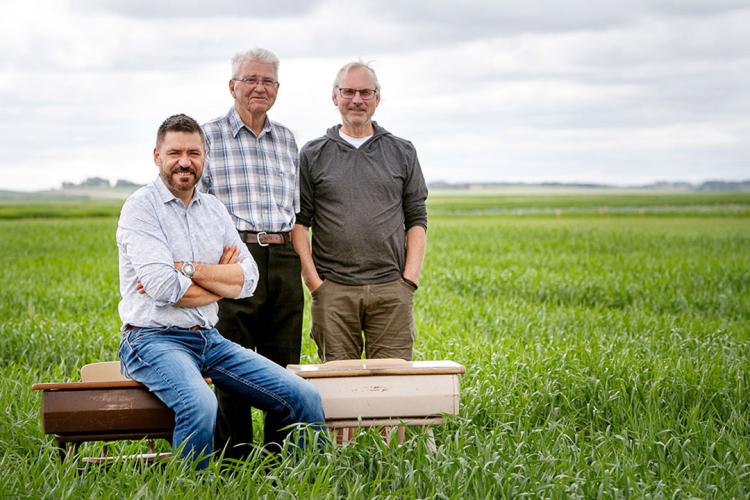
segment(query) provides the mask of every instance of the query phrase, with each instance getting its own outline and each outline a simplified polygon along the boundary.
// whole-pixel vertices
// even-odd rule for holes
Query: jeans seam
[[[201,352],[201,367],[203,367],[205,363],[206,354],[208,351],[210,346],[210,342],[207,336],[203,331],[199,331],[199,335],[200,335],[203,341],[203,348]]]
[[[240,383],[253,388],[279,402],[287,408],[290,412],[291,419],[296,421],[297,417],[296,412],[293,406],[288,403],[285,399],[261,387],[254,383],[236,375],[232,372],[225,370],[223,367],[217,366],[213,368],[218,371]]]

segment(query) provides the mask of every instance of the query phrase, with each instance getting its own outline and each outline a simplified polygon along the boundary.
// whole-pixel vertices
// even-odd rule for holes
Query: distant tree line
[[[696,189],[697,191],[714,192],[722,192],[726,191],[737,192],[750,192],[750,180],[733,182],[729,181],[712,180],[701,183]]]
[[[478,191],[514,187],[534,187],[599,189],[616,188],[620,189],[624,188],[641,189],[707,192],[750,192],[750,180],[737,181],[709,180],[698,184],[694,184],[687,182],[675,182],[663,181],[642,185],[620,186],[590,183],[567,183],[553,182],[531,183],[496,182],[484,182],[456,183],[441,181],[430,182],[428,185],[429,189],[459,191]]]
[[[90,177],[79,183],[69,182],[62,182],[62,189],[79,189],[83,188],[88,189],[108,189],[112,188],[117,189],[132,189],[140,187],[142,185],[123,179],[119,179],[112,185],[108,179],[97,177]]]

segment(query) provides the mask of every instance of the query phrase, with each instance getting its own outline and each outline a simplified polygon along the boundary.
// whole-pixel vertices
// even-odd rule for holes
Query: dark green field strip
[[[429,199],[430,207],[435,209],[454,210],[480,210],[489,208],[506,209],[545,208],[585,208],[596,209],[600,207],[620,207],[687,206],[691,205],[702,206],[731,205],[750,206],[750,193],[624,193],[620,191],[612,194],[593,193],[589,194],[550,194],[538,195],[534,194],[488,195],[481,194],[463,195],[432,195]]]
[[[596,216],[602,218],[610,217],[615,218],[638,216],[643,218],[648,217],[729,217],[750,218],[750,205],[723,204],[709,206],[703,205],[668,206],[664,205],[640,206],[613,206],[548,208],[536,207],[511,208],[489,207],[466,210],[455,208],[444,209],[439,208],[429,210],[429,217],[452,217],[459,218],[479,216],[530,217],[575,218]]]
[[[595,215],[604,217],[639,216],[729,216],[746,217],[750,216],[750,193],[726,193],[716,194],[694,193],[682,193],[678,194],[612,194],[566,195],[560,194],[542,195],[514,195],[432,196],[429,201],[429,216],[449,216],[460,217],[480,215],[576,217]]]
[[[634,215],[643,216],[723,216],[750,217],[750,193],[709,193],[645,194],[637,193],[625,194],[620,193],[602,194],[494,195],[432,195],[428,200],[429,216],[447,216],[460,217],[482,215],[576,217],[592,215],[617,217]],[[123,200],[86,200],[80,201],[56,201],[12,202],[0,203],[0,219],[103,217],[118,217]]]
[[[26,203],[24,202],[0,203],[0,219],[55,218],[53,219],[66,218],[93,217],[101,218],[108,217],[118,217],[124,200],[99,200],[93,201],[85,200],[83,201],[57,201]]]

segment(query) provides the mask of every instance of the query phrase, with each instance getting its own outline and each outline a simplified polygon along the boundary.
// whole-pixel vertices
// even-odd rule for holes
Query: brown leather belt
[[[249,244],[257,244],[260,246],[267,246],[271,244],[280,245],[291,243],[291,236],[290,232],[276,233],[261,232],[239,231],[239,234],[242,241]]]

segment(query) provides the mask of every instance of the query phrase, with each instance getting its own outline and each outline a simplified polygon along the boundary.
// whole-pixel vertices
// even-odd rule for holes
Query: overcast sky
[[[43,189],[92,176],[146,182],[157,175],[151,156],[156,128],[165,117],[183,111],[202,123],[226,112],[232,104],[228,89],[231,57],[238,51],[258,46],[273,50],[281,59],[279,97],[269,116],[292,129],[300,145],[320,135],[339,118],[329,96],[336,69],[353,59],[372,61],[382,85],[382,100],[375,118],[384,128],[415,143],[427,181],[549,181],[633,184],[662,180],[750,179],[750,2],[746,0],[541,0],[453,2],[387,0],[335,2],[271,1],[11,0],[0,3],[0,171],[4,180],[0,189]]]

